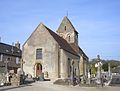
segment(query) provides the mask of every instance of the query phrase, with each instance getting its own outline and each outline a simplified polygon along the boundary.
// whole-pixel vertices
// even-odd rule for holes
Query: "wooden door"
[[[37,63],[36,66],[36,77],[39,77],[41,75],[42,71],[42,65],[39,63]]]

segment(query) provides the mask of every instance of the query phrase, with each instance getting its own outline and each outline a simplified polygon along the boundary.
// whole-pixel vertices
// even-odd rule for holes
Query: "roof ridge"
[[[61,37],[56,33],[50,29],[46,26],[44,24],[44,26],[49,32],[56,41],[60,46],[61,48],[77,56],[79,56],[70,45],[66,40]]]
[[[0,43],[1,44],[7,46],[13,47],[18,49],[20,49],[15,46],[8,44],[1,42]]]
[[[40,22],[31,34],[28,38],[23,44],[22,46],[24,46],[26,43],[34,33],[38,28],[40,25],[46,26],[42,23],[44,22]]]
[[[21,56],[22,50],[16,47],[17,46],[8,45],[10,44],[0,43],[0,53],[6,54],[9,55],[17,56]],[[12,50],[13,50],[13,51],[12,52]]]

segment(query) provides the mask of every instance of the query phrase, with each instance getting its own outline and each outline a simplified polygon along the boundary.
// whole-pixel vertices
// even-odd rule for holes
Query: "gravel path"
[[[120,87],[102,87],[104,88],[100,87],[86,87],[72,86],[65,86],[52,84],[52,82],[37,82],[30,84],[26,85],[22,85],[17,87],[18,86],[8,86],[0,87],[0,91],[120,91]]]

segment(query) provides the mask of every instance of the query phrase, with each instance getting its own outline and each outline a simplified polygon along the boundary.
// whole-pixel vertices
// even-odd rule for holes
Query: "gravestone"
[[[118,85],[119,84],[120,86],[120,76],[113,76],[111,81],[110,85]]]
[[[20,76],[15,74],[13,74],[11,80],[11,85],[15,86],[19,86],[20,84]]]

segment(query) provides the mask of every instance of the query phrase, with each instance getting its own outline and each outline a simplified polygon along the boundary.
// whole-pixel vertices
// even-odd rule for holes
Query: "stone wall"
[[[54,39],[50,34],[46,28],[45,29],[44,24],[43,26],[42,24],[38,26],[36,30],[37,31],[34,31],[32,35],[23,46],[23,60],[25,63],[23,64],[23,68],[26,74],[31,74],[33,78],[34,77],[36,76],[35,72],[35,68],[34,67],[36,63],[40,63],[42,66],[42,71],[43,73],[47,71],[48,73],[48,77],[51,78],[58,78],[58,47],[59,47],[57,43]],[[43,55],[42,59],[40,59],[36,60],[36,49],[38,48],[42,48],[42,53]]]
[[[74,62],[74,71],[76,68],[76,75],[79,76],[79,57],[78,57],[67,52],[62,49],[60,49],[60,77],[64,79],[68,78],[68,76],[72,74],[71,73],[70,71],[69,73],[68,66],[72,66],[71,63],[73,60]],[[70,65],[68,65],[68,58],[70,62]]]
[[[10,70],[14,70],[15,73],[17,73],[17,68],[20,68],[20,56],[19,58],[19,62],[17,64],[16,61],[16,56],[13,56],[4,54],[1,62],[0,63],[0,73],[5,73],[6,70],[5,69],[6,63],[5,65],[6,60],[8,62],[7,65],[8,73],[9,71]]]

